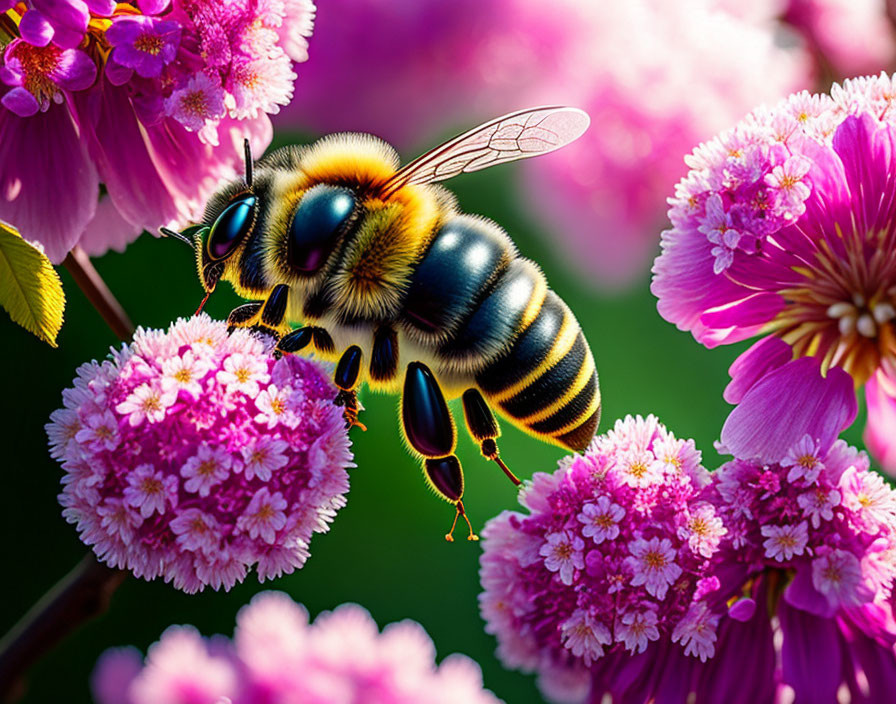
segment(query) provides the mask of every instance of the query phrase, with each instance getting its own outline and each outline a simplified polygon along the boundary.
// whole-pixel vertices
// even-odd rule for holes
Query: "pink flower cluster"
[[[168,331],[138,330],[132,344],[112,353],[111,360],[80,366],[73,388],[63,391],[64,408],[54,412],[47,427],[52,453],[65,469],[60,499],[67,521],[76,524],[82,538],[103,562],[149,580],[160,576],[189,593],[208,587],[230,589],[254,563],[261,581],[298,569],[306,562],[311,534],[324,531],[345,500],[352,457],[341,411],[332,401],[337,393],[317,363],[291,356],[275,360],[265,342],[243,329],[228,335],[226,324],[201,316],[175,322]]]
[[[51,260],[58,263],[76,243],[97,254],[112,246],[121,248],[142,230],[200,218],[205,198],[221,178],[231,178],[242,163],[242,139],[250,136],[257,154],[264,150],[272,135],[268,117],[291,99],[294,79],[293,62],[307,60],[307,45],[315,10],[312,0],[232,0],[142,0],[129,4],[100,0],[37,0],[27,3],[13,3],[0,1],[0,20],[12,40],[0,49],[0,217],[18,227],[24,237],[41,242]],[[60,193],[54,209],[45,208],[45,193]],[[100,181],[105,185],[109,197],[97,208]]]
[[[715,663],[691,668],[681,676],[683,701],[692,686],[699,701],[726,701],[738,704],[758,701],[785,702],[785,689],[798,701],[887,701],[896,682],[896,623],[893,612],[893,581],[896,576],[896,493],[868,465],[867,456],[839,440],[827,449],[806,435],[775,463],[733,459],[714,472],[709,496],[728,531],[714,559],[713,572],[719,579],[719,587],[710,600],[718,625],[719,645]],[[749,673],[754,688],[738,691],[745,673]]]
[[[882,74],[834,84],[830,95],[798,93],[769,108],[759,108],[733,128],[699,146],[687,160],[691,171],[677,186],[669,214],[673,226],[662,234],[662,255],[655,261],[653,287],[661,315],[709,347],[763,335],[731,368],[732,382],[725,394],[743,416],[752,415],[758,425],[775,407],[817,411],[814,422],[842,417],[844,427],[856,416],[853,386],[867,385],[869,445],[892,470],[896,402],[896,184],[891,177],[896,167],[896,78]],[[768,444],[788,447],[797,442],[809,426],[780,422],[767,433]],[[738,456],[742,455],[726,439],[724,430],[721,438]],[[820,372],[830,383],[816,383]]]
[[[778,463],[766,464],[735,458],[713,473],[713,486],[721,499],[713,501],[728,530],[726,541],[737,554],[737,560],[751,569],[793,569],[796,573],[784,596],[792,605],[828,618],[842,608],[858,606],[890,595],[896,570],[896,495],[880,476],[870,470],[867,456],[838,439],[828,450],[822,450],[818,442],[805,435]]]
[[[231,702],[235,704],[268,704],[272,702],[301,702],[305,704],[455,704],[498,704],[499,700],[482,687],[481,673],[476,663],[463,655],[451,655],[436,667],[433,643],[420,625],[410,620],[389,625],[380,634],[371,616],[360,606],[344,605],[320,616],[309,626],[307,611],[283,593],[269,592],[258,595],[238,615],[233,640],[203,639],[193,627],[171,626],[149,650],[144,664],[136,649],[108,650],[101,658],[93,674],[94,697],[99,704],[195,704],[199,702]]]
[[[584,455],[567,459],[554,474],[535,474],[520,500],[530,515],[506,512],[489,522],[483,534],[481,610],[489,631],[498,637],[499,655],[506,665],[539,671],[539,684],[550,697],[565,701],[580,701],[589,684],[589,671],[614,671],[636,656],[655,657],[654,641],[677,641],[686,654],[704,660],[713,655],[717,619],[700,599],[717,588],[718,580],[704,577],[726,531],[713,506],[700,497],[708,479],[693,441],[676,440],[654,417],[628,417],[603,436],[598,436]]]

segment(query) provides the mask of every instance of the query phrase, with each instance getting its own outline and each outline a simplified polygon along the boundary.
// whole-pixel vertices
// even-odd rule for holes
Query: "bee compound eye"
[[[223,259],[230,255],[233,251],[251,230],[255,220],[256,196],[249,194],[242,194],[232,200],[218,217],[210,231],[207,248],[209,257],[213,260]]]
[[[315,272],[322,267],[352,218],[356,205],[356,195],[349,189],[335,186],[319,185],[307,190],[298,205],[290,225],[287,256],[290,266],[299,271],[307,273]]]

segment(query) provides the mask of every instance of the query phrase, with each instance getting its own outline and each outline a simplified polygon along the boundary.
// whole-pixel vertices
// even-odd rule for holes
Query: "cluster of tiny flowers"
[[[24,118],[63,100],[63,91],[76,92],[90,88],[100,74],[116,87],[127,83],[143,123],[152,124],[167,115],[214,143],[217,123],[227,115],[235,119],[254,118],[260,113],[275,113],[291,99],[295,77],[291,62],[307,60],[307,37],[310,33],[315,10],[311,0],[234,0],[224,3],[213,0],[140,0],[129,5],[100,1],[63,0],[57,3],[35,2],[33,7],[17,6],[8,11],[19,35],[6,47],[0,67],[0,80],[10,87],[1,104]]]
[[[765,464],[737,459],[724,464],[713,476],[712,486],[719,496],[713,501],[728,530],[725,542],[736,551],[737,559],[753,573],[766,569],[793,570],[794,577],[786,596],[791,604],[812,613],[831,616],[842,609],[889,599],[896,570],[896,495],[879,474],[870,470],[867,456],[838,439],[828,451],[820,451],[819,444],[807,436],[797,443],[778,464]]]
[[[498,637],[500,656],[506,665],[538,670],[543,688],[553,697],[567,700],[587,683],[588,668],[606,654],[642,654],[652,641],[665,637],[681,643],[686,653],[704,660],[714,654],[715,619],[700,599],[715,588],[717,581],[706,577],[706,570],[726,530],[711,504],[700,497],[709,480],[693,442],[676,439],[653,417],[628,417],[607,433],[595,439],[584,455],[564,460],[554,474],[536,474],[520,498],[529,515],[506,511],[488,524],[484,533],[481,609],[489,631]]]
[[[170,627],[149,650],[145,662],[135,649],[110,650],[102,656],[93,674],[93,690],[97,704],[191,704],[197,702],[226,702],[234,704],[268,704],[272,702],[302,702],[306,704],[365,702],[372,704],[500,704],[491,693],[483,689],[480,668],[466,656],[452,654],[436,667],[433,643],[421,626],[411,620],[388,625],[381,634],[371,616],[363,608],[348,604],[320,616],[309,626],[307,611],[284,594],[270,591],[257,596],[239,612],[232,642],[220,637],[205,640],[193,627]]]
[[[830,94],[810,94],[805,91],[790,96],[771,108],[758,108],[733,128],[700,145],[685,160],[691,171],[677,186],[669,214],[675,232],[700,232],[713,246],[714,270],[717,274],[729,269],[737,256],[750,255],[762,250],[765,242],[782,228],[795,222],[804,212],[811,185],[808,175],[820,145],[830,146],[837,127],[850,115],[868,113],[889,124],[896,124],[896,112],[892,108],[894,98],[893,81],[888,75],[852,79],[833,86]]]
[[[102,363],[91,362],[80,367],[73,387],[63,392],[64,408],[54,412],[47,427],[52,456],[60,461],[65,471],[60,499],[67,521],[76,524],[83,541],[92,547],[100,560],[150,580],[159,576],[190,593],[209,587],[230,589],[256,563],[260,581],[301,568],[308,556],[308,545],[313,532],[323,532],[345,500],[351,455],[341,409],[332,403],[337,391],[315,362],[288,356],[275,361],[266,342],[244,330],[228,334],[226,324],[201,316],[175,322],[168,331],[138,330],[133,342]]]

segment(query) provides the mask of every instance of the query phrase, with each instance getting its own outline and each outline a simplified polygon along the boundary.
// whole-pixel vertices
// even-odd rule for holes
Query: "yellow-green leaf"
[[[12,226],[0,221],[0,303],[14,321],[54,347],[57,347],[56,338],[62,325],[65,299],[61,281],[49,259],[38,249],[24,240]]]

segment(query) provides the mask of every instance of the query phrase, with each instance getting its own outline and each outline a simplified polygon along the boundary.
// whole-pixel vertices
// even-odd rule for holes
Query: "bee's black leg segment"
[[[245,175],[246,185],[250,187],[253,185],[253,160],[250,143],[248,138],[244,138]]]
[[[284,284],[278,284],[272,291],[265,302],[261,314],[261,323],[266,326],[275,329],[280,328],[284,322],[287,306],[289,294],[289,287]]]
[[[357,398],[356,389],[359,381],[362,357],[362,350],[356,345],[351,345],[342,355],[337,365],[333,381],[340,390],[335,402],[344,407],[344,412],[347,428],[356,426],[366,431],[366,427],[357,420],[358,413],[361,408]]]
[[[479,391],[475,389],[468,389],[462,396],[465,420],[467,428],[472,438],[479,443],[481,452],[484,457],[495,462],[515,485],[519,486],[521,482],[507,466],[499,456],[496,440],[500,435],[500,430],[493,413]]]
[[[277,350],[284,353],[294,353],[300,351],[309,345],[312,341],[313,334],[312,328],[306,327],[302,327],[287,334],[280,339],[277,346]]]
[[[407,367],[403,391],[401,409],[403,430],[411,447],[426,458],[438,458],[453,454],[456,443],[456,433],[453,421],[443,394],[434,375],[427,366],[419,362],[412,362]],[[451,497],[445,496],[451,501],[460,497]]]
[[[312,337],[315,347],[323,354],[329,354],[335,352],[335,345],[331,336],[325,329],[317,327],[311,327]]]
[[[370,364],[370,376],[373,381],[388,381],[394,379],[398,370],[398,342],[395,330],[387,326],[378,328],[374,336]]]
[[[261,310],[264,302],[262,301],[252,301],[235,308],[229,315],[227,321],[228,327],[230,331],[236,328],[249,326]]]
[[[463,506],[464,481],[462,467],[454,452],[456,444],[456,429],[442,391],[434,375],[427,366],[419,362],[413,362],[407,366],[402,398],[401,415],[404,433],[411,447],[424,458],[423,466],[426,480],[437,493],[457,508],[451,531],[446,536],[446,540],[453,541],[453,532],[459,516],[463,516],[470,529],[468,540],[478,540],[471,527]]]

